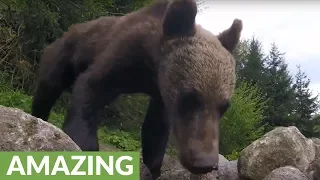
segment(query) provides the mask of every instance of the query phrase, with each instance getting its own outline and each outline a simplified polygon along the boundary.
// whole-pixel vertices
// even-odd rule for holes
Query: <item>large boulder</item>
[[[294,167],[290,166],[284,166],[286,167],[281,167],[274,170],[266,176],[263,180],[308,180],[308,178],[298,169]]]
[[[64,133],[63,131],[51,124],[30,115],[21,110],[15,108],[11,108],[0,106],[0,151],[81,151],[77,144],[73,142],[71,138]]]
[[[242,151],[239,158],[238,163],[238,168],[240,179],[260,180],[267,176],[270,172],[280,167],[289,166],[295,167],[304,173],[307,169],[310,163],[315,157],[315,149],[313,141],[304,137],[296,127],[292,126],[288,127],[279,127],[267,133],[262,137],[251,144]]]

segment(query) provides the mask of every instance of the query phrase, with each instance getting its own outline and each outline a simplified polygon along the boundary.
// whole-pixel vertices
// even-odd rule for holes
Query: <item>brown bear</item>
[[[70,64],[68,58],[73,58],[72,62],[80,61],[93,62],[86,70],[79,74],[75,81],[72,94],[70,107],[67,113],[63,129],[80,147],[84,151],[98,151],[97,129],[100,124],[104,106],[114,101],[120,94],[139,93],[144,93],[150,96],[149,107],[141,131],[143,161],[150,170],[155,180],[160,174],[160,170],[168,139],[169,130],[172,126],[179,151],[179,158],[182,165],[192,173],[197,174],[210,172],[218,167],[219,139],[219,122],[224,113],[229,107],[235,84],[235,61],[232,53],[239,41],[242,28],[241,20],[235,19],[230,28],[216,36],[195,23],[197,12],[197,6],[195,0],[157,0],[151,5],[116,19],[109,28],[97,25],[84,37],[78,36],[80,29],[70,30],[68,34],[71,40],[58,40],[57,45],[44,56],[53,61],[57,59],[63,59]],[[43,68],[52,72],[40,75],[44,84],[57,83],[49,78],[54,78],[55,72],[50,70],[56,68],[67,74],[73,74],[73,68],[66,69],[63,62],[57,63],[42,63]],[[55,85],[48,85],[44,90],[38,90],[35,96],[43,97],[33,108],[40,110],[42,105],[47,108],[45,97],[50,97]],[[86,38],[96,46],[88,49],[77,38]],[[67,75],[61,79],[67,82],[69,76]],[[75,52],[79,52],[76,56],[71,54]]]

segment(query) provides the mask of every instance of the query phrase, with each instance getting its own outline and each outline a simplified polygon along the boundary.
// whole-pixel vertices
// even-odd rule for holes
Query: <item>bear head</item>
[[[230,28],[224,31],[218,35],[214,35],[195,23],[195,19],[197,14],[197,6],[195,0],[172,0],[169,4],[165,15],[163,19],[163,31],[161,43],[161,54],[158,78],[160,91],[168,112],[168,118],[173,127],[173,131],[179,150],[180,163],[191,172],[196,174],[209,172],[216,168],[218,164],[219,144],[219,123],[223,115],[228,109],[235,86],[235,61],[232,53],[239,41],[242,28],[242,20],[235,19]]]

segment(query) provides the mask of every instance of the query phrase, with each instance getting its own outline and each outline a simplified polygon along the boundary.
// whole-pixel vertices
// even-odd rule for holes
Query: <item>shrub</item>
[[[239,87],[235,89],[235,92],[232,98],[231,106],[225,114],[222,119],[220,125],[220,150],[222,154],[230,155],[228,156],[236,159],[238,152],[239,152],[253,141],[262,136],[263,134],[264,126],[260,125],[263,119],[263,114],[266,107],[266,99],[261,95],[260,91],[257,86],[251,86],[245,82],[242,82]]]

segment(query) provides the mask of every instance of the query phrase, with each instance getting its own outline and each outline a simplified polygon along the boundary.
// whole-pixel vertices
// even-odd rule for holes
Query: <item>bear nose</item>
[[[191,167],[190,167],[189,171],[194,174],[203,174],[208,173],[214,170],[218,170],[218,156],[216,156],[212,154],[209,154],[205,155],[200,155],[196,156]]]

